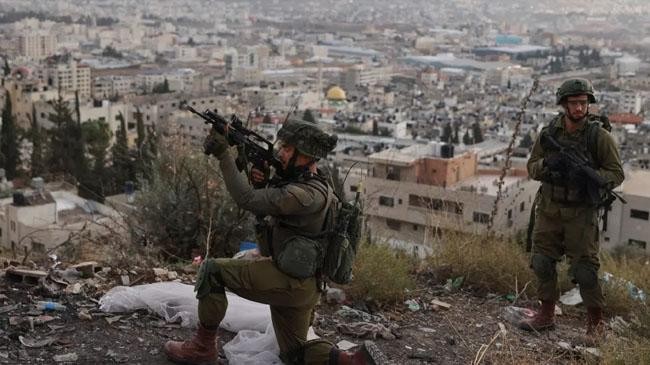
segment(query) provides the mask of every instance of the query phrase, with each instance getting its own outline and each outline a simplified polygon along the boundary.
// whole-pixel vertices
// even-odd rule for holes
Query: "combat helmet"
[[[282,128],[278,131],[277,138],[295,147],[301,153],[307,156],[318,159],[326,157],[328,153],[332,151],[336,145],[338,139],[336,135],[330,135],[321,130],[316,124],[302,120],[290,119],[284,123]]]
[[[590,81],[582,78],[573,78],[563,82],[556,92],[556,102],[559,106],[567,96],[580,95],[584,94],[588,95],[588,99],[590,104],[596,103],[596,99],[594,95],[594,90],[592,85]]]

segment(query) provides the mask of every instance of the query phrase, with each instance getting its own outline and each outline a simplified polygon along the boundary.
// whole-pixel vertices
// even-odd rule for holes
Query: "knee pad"
[[[583,289],[589,290],[597,287],[598,283],[598,278],[597,269],[592,265],[588,263],[584,262],[579,262],[575,264],[572,271],[574,279],[580,286]]]
[[[546,281],[555,278],[556,274],[556,262],[553,258],[540,254],[534,254],[532,258],[532,266],[534,271],[539,280]]]

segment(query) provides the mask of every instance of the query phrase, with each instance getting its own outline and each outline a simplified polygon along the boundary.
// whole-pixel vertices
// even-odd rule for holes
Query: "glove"
[[[562,172],[566,170],[566,164],[564,158],[559,153],[557,154],[553,154],[543,159],[543,166],[547,166],[550,171]]]
[[[213,128],[212,128],[209,135],[206,138],[203,144],[204,150],[205,155],[213,155],[218,158],[221,158],[228,148],[229,144],[227,140],[223,135],[219,133]]]

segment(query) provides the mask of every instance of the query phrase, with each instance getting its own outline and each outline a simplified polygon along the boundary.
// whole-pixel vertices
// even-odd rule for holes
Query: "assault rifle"
[[[203,113],[199,112],[190,106],[186,104],[182,107],[205,120],[205,124],[211,124],[213,129],[218,133],[225,136],[228,142],[232,146],[237,146],[242,149],[247,160],[257,169],[261,171],[268,171],[268,167],[273,167],[277,170],[281,168],[281,163],[275,156],[273,152],[273,143],[255,132],[245,127],[241,120],[234,113],[228,120],[216,111],[207,110]],[[238,163],[240,170],[244,168]]]
[[[576,171],[581,175],[587,178],[586,184],[589,201],[596,204],[600,207],[608,207],[615,199],[619,199],[623,204],[627,203],[625,199],[610,188],[608,181],[598,174],[598,173],[590,164],[587,158],[573,148],[568,146],[563,145],[552,136],[546,133],[543,133],[540,141],[544,149],[556,151],[560,154],[561,158],[566,162],[569,171]],[[605,196],[600,195],[602,190]]]

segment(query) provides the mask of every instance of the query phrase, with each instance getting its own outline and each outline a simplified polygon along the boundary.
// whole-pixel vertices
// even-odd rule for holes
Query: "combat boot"
[[[531,318],[522,320],[519,324],[519,328],[530,331],[539,331],[554,328],[555,302],[549,301],[543,301],[540,310]]]
[[[331,349],[329,363],[331,365],[381,365],[382,363],[381,353],[377,346],[371,341],[365,341],[362,346],[354,351],[342,351],[335,347]]]
[[[181,341],[167,341],[164,346],[164,350],[169,360],[175,363],[191,365],[199,365],[216,364],[217,352],[215,341],[217,338],[217,330],[212,330],[205,328],[200,323],[196,333],[189,341],[179,342]]]
[[[595,339],[604,336],[605,325],[603,320],[603,316],[602,309],[598,307],[587,307],[587,330],[586,335]]]

